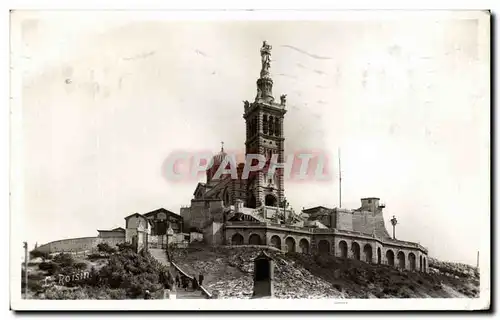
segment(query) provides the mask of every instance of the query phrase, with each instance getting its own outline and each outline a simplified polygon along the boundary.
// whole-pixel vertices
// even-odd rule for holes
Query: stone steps
[[[176,298],[174,299],[206,299],[206,298],[199,290],[193,291],[189,290],[185,290],[181,288],[176,288],[176,294],[175,292]],[[164,249],[160,249],[152,248],[149,251],[153,258],[160,263],[168,267],[168,268],[172,268]]]

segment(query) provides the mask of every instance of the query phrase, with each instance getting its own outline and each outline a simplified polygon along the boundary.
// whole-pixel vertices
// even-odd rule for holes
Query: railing
[[[171,265],[174,266],[175,270],[192,281],[194,278],[194,276],[191,276],[188,274],[183,270],[169,258],[170,262]],[[199,285],[199,287],[203,295],[208,299],[212,299],[212,295],[206,288],[201,285]]]
[[[235,226],[233,227],[243,226],[256,227],[254,226],[270,227],[286,231],[287,230],[300,231],[304,233],[317,234],[346,235],[353,235],[358,236],[369,239],[373,239],[380,242],[384,244],[401,246],[402,245],[417,248],[427,253],[428,251],[427,249],[419,244],[411,242],[405,241],[396,240],[380,238],[372,234],[368,234],[357,231],[344,230],[332,229],[326,229],[312,228],[292,226],[284,225],[276,223],[264,222],[257,222],[235,221],[227,222],[227,226]]]

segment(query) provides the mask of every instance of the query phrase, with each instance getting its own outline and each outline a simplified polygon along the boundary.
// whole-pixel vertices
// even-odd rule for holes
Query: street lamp
[[[23,247],[25,251],[25,267],[24,269],[25,273],[24,275],[25,285],[24,289],[25,293],[25,299],[27,299],[28,291],[28,256],[27,251],[28,253],[28,247],[27,242],[23,242]]]
[[[395,239],[395,227],[397,224],[398,223],[396,218],[395,217],[394,215],[393,217],[390,221],[393,227],[393,239]]]

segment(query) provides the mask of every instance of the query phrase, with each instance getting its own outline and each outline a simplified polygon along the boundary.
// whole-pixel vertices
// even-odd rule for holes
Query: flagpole
[[[341,159],[340,148],[338,149],[339,165],[339,208],[343,207],[342,206],[342,188],[341,184],[342,182],[341,169]]]

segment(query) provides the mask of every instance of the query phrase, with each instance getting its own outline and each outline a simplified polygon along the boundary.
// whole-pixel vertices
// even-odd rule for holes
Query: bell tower
[[[246,154],[259,154],[264,156],[269,163],[273,155],[277,155],[277,163],[283,163],[284,159],[284,139],[283,122],[285,113],[286,99],[286,95],[281,95],[279,103],[275,102],[272,91],[273,87],[273,82],[269,70],[271,66],[271,47],[265,40],[260,50],[261,60],[261,67],[260,76],[257,81],[257,94],[253,102],[244,101],[244,113],[243,117],[246,122]],[[263,205],[276,207],[281,203],[284,198],[284,191],[283,168],[277,168],[272,176],[267,173],[268,164],[263,169],[250,175],[247,182],[247,187],[246,206],[252,208],[257,208]]]

